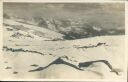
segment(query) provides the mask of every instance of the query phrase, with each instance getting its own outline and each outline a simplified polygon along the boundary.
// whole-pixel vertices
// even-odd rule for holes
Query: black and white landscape
[[[3,49],[3,58],[0,62],[0,79],[114,79],[123,79],[124,77],[125,48],[125,36],[124,38],[125,32],[125,12],[124,3],[9,3],[5,2],[3,8],[4,12],[3,13],[3,44],[4,42]]]

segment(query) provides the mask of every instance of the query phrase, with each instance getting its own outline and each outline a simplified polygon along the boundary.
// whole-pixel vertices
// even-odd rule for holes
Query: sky
[[[22,18],[26,18],[26,19],[38,16],[41,17],[39,16],[46,18],[57,18],[64,19],[71,18],[76,20],[79,19],[83,19],[84,21],[88,21],[95,22],[103,24],[103,25],[108,24],[108,25],[103,27],[107,28],[111,27],[115,28],[119,27],[124,28],[125,14],[125,7],[124,3],[9,3],[5,2],[4,5],[4,13],[7,13],[12,16],[17,16]]]

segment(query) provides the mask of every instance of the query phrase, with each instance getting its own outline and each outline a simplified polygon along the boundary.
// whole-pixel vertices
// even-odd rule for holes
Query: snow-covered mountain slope
[[[63,35],[61,34],[47,29],[38,27],[36,26],[26,24],[17,22],[10,19],[4,19],[4,32],[7,34],[4,34],[4,38],[6,39],[7,38],[12,38],[12,39],[16,38],[21,39],[19,38],[24,39],[35,39],[42,40],[46,40],[61,39],[59,40],[63,39]]]
[[[51,79],[59,78],[70,79],[74,78],[79,79],[79,78],[84,79],[123,79],[124,77],[124,64],[125,60],[124,45],[124,36],[99,36],[101,37],[85,38],[85,39],[61,41],[51,41],[25,40],[12,40],[10,41],[8,40],[4,42],[4,46],[11,49],[6,50],[5,48],[4,53],[4,58],[1,63],[6,67],[13,67],[10,70],[6,69],[5,70],[3,66],[1,68],[3,74],[3,78],[8,76],[8,78],[29,78],[27,77],[34,78],[53,78]],[[68,62],[77,66],[79,62],[85,62],[99,60],[106,60],[110,62],[110,63],[113,67],[115,69],[119,72],[119,75],[117,75],[110,70],[104,63],[95,63],[88,67],[86,67],[84,71],[81,71],[69,66],[62,64],[54,64],[43,70],[38,71],[34,72],[27,72],[29,71],[37,68],[46,66],[53,61],[59,57],[62,57],[62,59]],[[19,72],[17,74],[13,74],[13,71]],[[35,53],[36,52],[34,51],[39,52],[44,54],[42,55],[38,53]],[[68,77],[67,75],[68,73],[72,74]],[[27,51],[31,51],[32,52],[27,52]],[[36,65],[36,67],[33,66]],[[7,62],[9,63],[4,63]],[[35,76],[37,77],[32,77]]]
[[[60,40],[63,39],[63,35],[59,33],[43,28],[42,28],[35,26],[17,22],[10,19],[4,19],[4,35],[3,56],[0,60],[0,70],[1,76],[0,74],[0,79],[24,78],[41,79],[45,78],[52,79],[58,78],[65,79],[75,79],[73,78],[80,79],[110,79],[123,79],[125,71],[124,72],[125,52],[124,48],[125,43],[125,39],[124,35],[110,36],[100,36],[88,38],[79,39],[75,40]],[[98,60],[105,60],[109,62],[112,66],[119,74],[119,75],[116,74],[109,69],[107,65],[101,62],[94,63],[91,65],[82,69],[84,69],[84,71],[79,70],[72,66],[75,65],[77,68],[81,62],[97,61]],[[59,58],[60,58],[64,61],[69,63],[71,64],[67,65],[65,63],[59,62],[60,64],[51,63],[58,59]],[[40,70],[33,72],[28,72],[30,71],[39,68]],[[40,68],[45,67],[46,65],[45,69],[40,69]],[[71,74],[70,76],[66,75],[70,73]],[[53,40],[57,40],[58,41],[53,41]]]
[[[125,73],[124,66],[125,68],[125,39],[124,32],[125,34],[124,23],[124,4],[95,4],[82,4],[84,3],[78,4],[59,4],[54,4],[48,3],[44,4],[20,3],[15,3],[17,4],[11,3],[4,3],[4,8],[3,19],[4,17],[3,26],[3,53],[0,57],[0,80],[15,79],[85,79],[85,80],[89,79],[94,80],[94,79],[113,80],[120,80],[124,79]],[[19,12],[19,10],[24,12]]]

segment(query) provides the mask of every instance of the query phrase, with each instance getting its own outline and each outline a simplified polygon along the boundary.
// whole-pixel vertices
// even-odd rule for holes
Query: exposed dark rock
[[[46,66],[44,67],[40,67],[36,69],[32,70],[31,70],[28,72],[40,71],[45,69],[54,64],[62,64],[67,65],[79,70],[83,70],[77,67],[77,66],[65,61],[59,57],[60,58],[58,58]]]
[[[38,65],[36,64],[34,64],[30,66],[38,67]]]
[[[20,48],[19,49],[9,48],[6,46],[5,47],[4,45],[3,50],[15,52],[23,52],[36,53],[42,55],[46,55],[42,53],[37,51],[27,50]]]
[[[13,74],[18,74],[18,72],[14,71]]]
[[[93,64],[93,63],[100,62],[101,62],[107,65],[111,71],[112,72],[116,73],[118,75],[120,74],[114,69],[113,68],[111,64],[106,60],[99,60],[95,61],[91,61],[85,62],[80,62],[78,66],[80,67],[78,68],[87,67]]]
[[[76,46],[74,47],[78,49],[81,48],[87,48],[85,49],[90,48],[92,48],[97,47],[102,45],[109,46],[105,43],[103,43],[99,42],[99,43],[95,45],[86,46],[78,47],[80,46]]]
[[[117,71],[113,69],[112,65],[107,61],[105,60],[89,61],[87,62],[80,62],[78,66],[75,65],[65,61],[60,57],[58,58],[46,66],[44,67],[40,67],[36,69],[28,71],[31,72],[40,71],[45,69],[54,64],[62,64],[70,66],[78,70],[84,71],[84,70],[80,68],[85,67],[87,67],[93,64],[93,63],[100,62],[101,62],[108,66],[111,70],[111,72],[113,72],[117,74],[118,75],[119,75]]]
[[[7,67],[4,69],[12,69],[12,67]]]

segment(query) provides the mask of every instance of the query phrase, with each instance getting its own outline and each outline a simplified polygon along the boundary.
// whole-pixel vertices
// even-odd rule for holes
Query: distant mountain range
[[[34,18],[30,21],[31,20],[26,20],[22,18],[16,18],[12,17],[12,20],[14,20],[21,23],[31,25],[40,27],[41,30],[41,27],[43,31],[44,27],[46,29],[54,31],[58,33],[60,33],[64,35],[63,38],[66,39],[70,40],[73,39],[77,39],[91,37],[97,36],[110,35],[124,35],[125,33],[125,29],[121,28],[123,27],[112,28],[110,29],[102,27],[102,24],[97,24],[95,23],[82,21],[82,19],[75,20],[71,19],[57,19],[53,18],[49,19],[45,19],[41,17],[38,17]],[[4,14],[4,18],[7,19],[11,19],[11,17],[7,16],[9,15]]]
[[[55,32],[60,34],[64,35],[63,38],[66,39],[77,39],[90,37],[106,35],[124,35],[125,33],[125,8],[124,4],[110,3],[86,3],[88,4],[84,3],[67,3],[69,4],[63,3],[40,3],[35,4],[31,3],[4,3],[4,19],[10,19],[23,24],[31,25],[37,27],[37,26],[43,29],[44,28]]]

